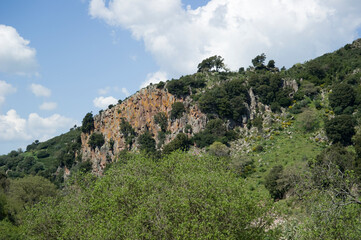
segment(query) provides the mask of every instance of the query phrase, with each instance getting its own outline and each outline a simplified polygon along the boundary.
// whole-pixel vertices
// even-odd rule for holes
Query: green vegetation
[[[123,118],[121,120],[120,127],[120,131],[123,135],[125,139],[125,142],[128,147],[128,149],[131,149],[133,142],[134,138],[136,137],[136,133],[132,126]]]
[[[156,124],[158,124],[161,129],[162,132],[166,132],[168,127],[168,118],[166,114],[167,113],[161,112],[158,113],[154,116],[154,120]]]
[[[90,133],[94,128],[94,121],[92,113],[90,112],[91,113],[87,113],[83,119],[82,124],[82,128],[81,128],[83,133]]]
[[[171,142],[164,146],[163,150],[163,154],[169,154],[177,150],[186,151],[188,151],[190,147],[190,140],[189,140],[187,135],[183,133],[179,133]]]
[[[90,137],[88,143],[93,150],[98,147],[99,149],[103,146],[105,142],[104,137],[101,133],[93,133]]]
[[[326,135],[327,133],[328,138],[334,143],[341,143],[344,145],[349,145],[353,142],[351,140],[355,132],[355,123],[353,117],[349,115],[340,115],[336,116],[330,120],[326,120],[325,125]]]
[[[220,70],[227,70],[224,63],[224,59],[220,56],[214,55],[216,56],[213,56],[203,60],[202,62],[198,64],[198,72],[207,72],[214,71],[218,72]]]
[[[181,239],[276,239],[279,231],[270,227],[272,222],[272,202],[268,199],[248,191],[244,187],[245,181],[228,170],[228,162],[219,158],[207,157],[197,157],[186,154],[174,153],[158,162],[140,155],[130,155],[126,162],[112,166],[103,177],[94,181],[94,177],[90,175],[78,176],[74,179],[74,186],[70,193],[58,199],[50,199],[27,210],[21,220],[20,231],[29,238],[42,239],[52,239],[56,238],[69,239]]]
[[[26,153],[20,149],[0,157],[0,239],[358,239],[361,234],[361,75],[360,40],[339,50],[301,64],[296,64],[289,70],[277,68],[273,59],[266,62],[266,54],[257,55],[251,62],[253,66],[234,72],[227,71],[221,56],[214,56],[206,59],[199,64],[197,73],[156,85],[158,89],[164,89],[178,98],[169,113],[160,112],[154,116],[154,122],[160,126],[157,130],[158,148],[151,132],[147,131],[137,137],[137,146],[140,153],[130,153],[127,149],[117,154],[114,149],[115,139],[109,139],[110,152],[117,156],[113,164],[108,164],[101,178],[89,173],[94,165],[89,161],[80,162],[80,132],[91,134],[94,130],[94,119],[90,112],[84,117],[82,128],[74,128],[69,132],[43,143],[36,141],[26,147]],[[186,122],[175,138],[165,145],[166,135],[173,137],[175,133],[168,132],[168,113],[171,120],[182,118],[182,122],[190,119],[184,114],[198,108],[207,115],[207,125],[202,131],[192,122]],[[125,119],[121,119],[120,131],[131,151],[137,135],[134,129]],[[105,144],[103,135],[92,133],[89,143],[93,149]],[[72,171],[64,184],[63,178],[66,167]],[[194,108],[188,112],[183,103]]]
[[[174,119],[178,119],[182,116],[185,111],[186,111],[183,103],[181,102],[176,102],[172,104],[172,109],[170,113],[170,118],[174,120]]]
[[[147,154],[156,152],[156,142],[149,131],[146,131],[138,137],[139,150],[144,153]]]
[[[235,131],[231,130],[228,131],[224,123],[221,119],[213,119],[208,122],[206,126],[205,130],[194,135],[193,139],[192,139],[197,146],[197,147],[202,148],[208,146],[217,141],[222,143],[224,144],[228,144],[228,142],[236,139],[237,135]]]

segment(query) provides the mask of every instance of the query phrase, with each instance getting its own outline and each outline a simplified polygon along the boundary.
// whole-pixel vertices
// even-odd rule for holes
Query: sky
[[[159,0],[63,0],[0,0],[0,155],[20,148],[24,149],[35,140],[43,141],[66,132],[75,125],[80,125],[85,114],[92,111],[95,115],[100,110],[123,99],[149,84],[167,80],[196,72],[198,63],[209,56],[218,55],[224,57],[226,65],[233,71],[251,65],[251,59],[264,52],[268,59],[274,59],[277,66],[289,68],[296,63],[302,63],[325,53],[334,51],[361,36],[361,1],[354,0]]]

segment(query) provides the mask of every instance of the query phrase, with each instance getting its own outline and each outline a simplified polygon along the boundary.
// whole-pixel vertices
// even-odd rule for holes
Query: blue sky
[[[38,0],[1,0],[0,5],[0,155],[15,149],[24,148],[36,139],[44,140],[67,131],[75,124],[80,124],[83,117],[87,112],[97,113],[102,108],[137,91],[148,83],[177,77],[195,72],[197,64],[203,59],[216,54],[224,57],[227,65],[233,70],[250,65],[253,57],[263,52],[271,59],[275,59],[276,65],[289,67],[298,62],[303,62],[327,52],[333,51],[354,40],[360,36],[361,16],[361,3],[357,1],[333,1],[327,4],[317,0],[292,1],[262,0],[249,1],[243,0],[166,0],[114,0],[110,1],[96,0],[64,0],[60,1]]]

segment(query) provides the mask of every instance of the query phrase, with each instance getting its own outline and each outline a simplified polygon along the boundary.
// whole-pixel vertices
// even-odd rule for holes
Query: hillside
[[[229,72],[220,55],[207,58],[199,64],[197,73],[151,85],[95,115],[88,113],[84,118],[81,127],[75,127],[67,133],[42,143],[34,142],[24,151],[14,151],[0,157],[0,228],[3,233],[16,239],[26,235],[38,240],[59,237],[66,239],[86,239],[90,236],[108,239],[122,238],[195,239],[356,239],[360,236],[361,136],[360,130],[361,116],[361,38],[336,51],[287,69],[276,67],[273,60],[266,61],[264,53],[253,58],[251,67],[234,72]],[[27,181],[36,186],[56,184],[59,190],[26,192],[24,196],[33,195],[30,201],[20,194],[26,187]]]

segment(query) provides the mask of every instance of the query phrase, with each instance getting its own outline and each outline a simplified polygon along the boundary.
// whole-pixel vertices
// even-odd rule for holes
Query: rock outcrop
[[[87,135],[83,133],[81,137],[82,143],[81,153],[83,161],[90,160],[93,165],[93,172],[100,175],[108,162],[115,161],[120,152],[127,148],[124,137],[120,130],[121,119],[124,118],[134,129],[138,135],[146,131],[150,131],[153,135],[155,140],[158,142],[158,132],[162,130],[154,120],[154,116],[160,112],[164,112],[169,116],[173,103],[177,101],[184,104],[186,111],[181,118],[174,120],[168,119],[168,131],[170,132],[167,136],[165,143],[170,141],[189,124],[192,128],[192,134],[196,133],[204,129],[207,122],[207,116],[200,111],[196,105],[193,105],[190,98],[182,99],[178,99],[173,95],[164,90],[157,89],[153,86],[148,86],[115,106],[102,112],[94,117],[94,131]],[[88,145],[89,137],[94,132],[101,133],[104,137],[105,143],[102,147],[93,149]],[[136,140],[133,146],[133,150],[137,149]],[[115,142],[111,148],[111,141]]]

